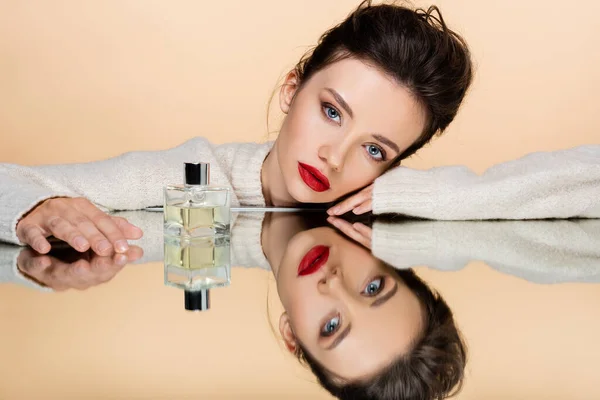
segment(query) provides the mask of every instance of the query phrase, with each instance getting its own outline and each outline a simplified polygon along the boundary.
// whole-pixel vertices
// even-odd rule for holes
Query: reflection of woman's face
[[[386,170],[397,156],[417,140],[424,130],[425,122],[424,109],[407,89],[379,70],[355,59],[346,59],[334,63],[316,73],[298,90],[294,76],[288,76],[280,96],[280,105],[286,116],[274,147],[282,178],[281,182],[290,197],[296,202],[323,203],[333,201],[344,195],[369,184]]]
[[[371,255],[368,250],[345,238],[329,227],[321,227],[299,233],[292,238],[283,256],[277,275],[277,284],[279,295],[286,312],[281,318],[280,327],[284,339],[291,349],[298,340],[312,356],[327,369],[342,378],[351,380],[368,377],[383,368],[407,350],[422,330],[422,309],[417,298],[395,273]],[[299,275],[299,267],[305,271]]]

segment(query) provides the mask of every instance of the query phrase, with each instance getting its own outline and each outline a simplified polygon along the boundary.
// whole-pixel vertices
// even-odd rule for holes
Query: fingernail
[[[82,264],[78,263],[76,263],[73,267],[74,272],[77,274],[82,274],[85,272],[86,268]]]
[[[85,238],[81,236],[77,236],[73,241],[76,248],[82,250],[86,247],[88,243],[86,239]]]
[[[41,253],[46,253],[50,251],[51,247],[48,243],[44,243],[40,245],[38,245],[37,251]]]
[[[334,207],[332,210],[332,214],[335,215],[337,215],[339,213],[340,209],[339,207]]]
[[[116,264],[120,266],[124,266],[127,262],[127,257],[123,254],[118,254],[115,258],[115,260]]]
[[[99,242],[97,246],[98,251],[102,252],[102,253],[106,252],[111,249],[112,246],[111,245],[108,241],[104,240],[103,240]]]
[[[117,252],[122,253],[126,252],[129,248],[128,244],[127,242],[123,240],[120,240],[115,243],[115,248]]]

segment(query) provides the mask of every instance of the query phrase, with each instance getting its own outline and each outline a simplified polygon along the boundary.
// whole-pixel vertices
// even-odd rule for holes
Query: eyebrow
[[[327,348],[326,346],[326,350],[331,350],[338,346],[343,339],[349,334],[352,326],[353,325],[349,324],[348,325],[335,339]]]
[[[384,136],[379,134],[372,134],[372,137],[378,140],[388,146],[392,149],[397,153],[400,154],[400,150],[398,145],[391,140]]]
[[[395,295],[398,289],[398,282],[396,282],[393,288],[386,294],[382,296],[373,302],[370,306],[371,308],[380,306],[386,302],[392,297]]]
[[[347,112],[352,119],[353,117],[353,112],[349,105],[337,91],[331,88],[326,88],[327,91],[330,92],[335,99],[341,106]]]

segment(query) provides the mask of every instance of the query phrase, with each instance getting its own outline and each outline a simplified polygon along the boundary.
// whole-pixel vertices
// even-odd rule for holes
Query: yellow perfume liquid
[[[202,289],[225,286],[230,283],[230,241],[228,236],[206,237],[187,239],[165,236],[165,283],[188,290],[193,289]]]
[[[230,214],[229,193],[227,189],[204,186],[187,187],[182,185],[174,185],[165,187],[164,221],[165,235],[193,237],[217,235],[228,235],[230,228]]]

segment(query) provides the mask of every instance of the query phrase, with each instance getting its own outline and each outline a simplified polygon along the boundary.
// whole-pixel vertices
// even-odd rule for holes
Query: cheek
[[[316,144],[315,141],[319,139],[324,133],[324,125],[317,107],[302,99],[298,99],[299,101],[293,105],[285,120],[280,133],[290,149],[297,152],[314,148]]]
[[[309,337],[318,335],[319,323],[319,319],[321,315],[326,315],[323,311],[324,305],[319,303],[314,296],[297,294],[301,295],[294,298],[288,305],[286,310],[290,319],[290,323],[293,329],[295,334],[302,342],[306,342]]]
[[[371,183],[384,172],[384,168],[377,165],[367,159],[363,153],[365,150],[361,146],[357,146],[345,163],[342,177],[338,183],[338,188],[345,194],[355,190],[366,186]]]

